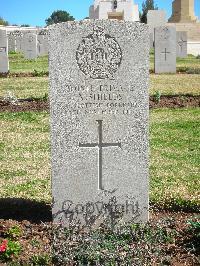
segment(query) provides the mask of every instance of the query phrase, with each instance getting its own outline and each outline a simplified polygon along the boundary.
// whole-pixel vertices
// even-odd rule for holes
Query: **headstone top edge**
[[[108,20],[103,19],[99,20],[100,19],[86,19],[84,20],[76,21],[71,21],[54,24],[47,27],[47,30],[53,30],[59,28],[70,26],[75,25],[77,26],[82,25],[89,25],[94,24],[99,25],[97,24],[106,25],[117,25],[115,24],[122,25],[137,25],[137,26],[139,25],[144,28],[148,29],[150,27],[146,24],[138,22],[126,21],[125,21],[114,19],[111,20],[107,19]]]

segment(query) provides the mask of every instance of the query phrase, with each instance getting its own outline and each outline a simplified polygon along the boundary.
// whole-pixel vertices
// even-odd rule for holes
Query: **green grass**
[[[28,98],[30,97],[41,98],[45,96],[45,94],[48,94],[48,78],[46,77],[26,77],[22,78],[0,78],[0,97],[4,97],[10,92],[18,98]]]
[[[48,71],[48,56],[38,57],[37,59],[33,60],[29,60],[25,59],[23,55],[21,53],[17,53],[11,54],[10,52],[9,56],[10,72],[13,73],[31,73],[35,71],[33,70],[42,71]]]
[[[150,128],[150,144],[151,148],[150,165],[150,197],[153,203],[164,204],[175,200],[177,204],[196,203],[199,199],[199,194],[198,189],[200,186],[198,178],[199,174],[200,157],[198,155],[199,151],[200,113],[200,109],[179,109],[175,110],[167,109],[159,109],[151,111]],[[0,197],[20,197],[50,202],[51,201],[50,180],[50,155],[49,132],[49,114],[46,112],[25,112],[23,113],[0,113],[0,125],[1,129],[0,136],[0,158],[1,162],[0,169]]]

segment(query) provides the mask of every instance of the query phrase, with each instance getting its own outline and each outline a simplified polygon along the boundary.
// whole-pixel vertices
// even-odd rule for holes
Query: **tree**
[[[48,25],[51,25],[57,23],[69,21],[73,21],[76,19],[67,12],[62,10],[56,10],[58,11],[54,11],[49,18],[48,17],[45,21],[48,27]]]
[[[155,5],[154,0],[145,0],[142,5],[142,13],[140,13],[140,21],[143,23],[147,23],[147,14],[149,10],[156,10],[159,8]]]
[[[9,25],[8,21],[5,21],[1,16],[0,19],[0,25],[8,26]]]
[[[28,24],[22,24],[21,27],[30,27],[30,25]]]

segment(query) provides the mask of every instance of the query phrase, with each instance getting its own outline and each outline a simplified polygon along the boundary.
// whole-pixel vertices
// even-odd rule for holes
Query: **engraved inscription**
[[[121,63],[122,57],[122,52],[120,47],[117,41],[112,37],[104,32],[104,29],[98,27],[95,28],[93,33],[84,38],[81,43],[80,43],[76,52],[76,60],[80,70],[88,77],[94,79],[107,79],[105,78],[113,79],[113,75],[118,69]]]
[[[98,188],[99,190],[103,190],[103,186],[102,182],[103,176],[103,161],[103,148],[110,147],[117,147],[121,148],[121,143],[103,143],[103,139],[102,120],[97,120],[98,126],[98,133],[99,139],[98,143],[87,143],[85,144],[79,143],[79,147],[86,148],[93,148],[98,147],[99,152],[98,153]]]

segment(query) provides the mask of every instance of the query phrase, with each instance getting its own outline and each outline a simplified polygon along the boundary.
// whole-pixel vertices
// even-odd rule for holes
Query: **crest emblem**
[[[80,70],[88,77],[94,79],[100,79],[113,78],[114,73],[117,71],[120,66],[122,58],[122,52],[120,47],[117,41],[112,37],[104,32],[104,29],[99,27],[95,28],[93,33],[82,39],[82,42],[80,43],[76,52],[76,60]]]

